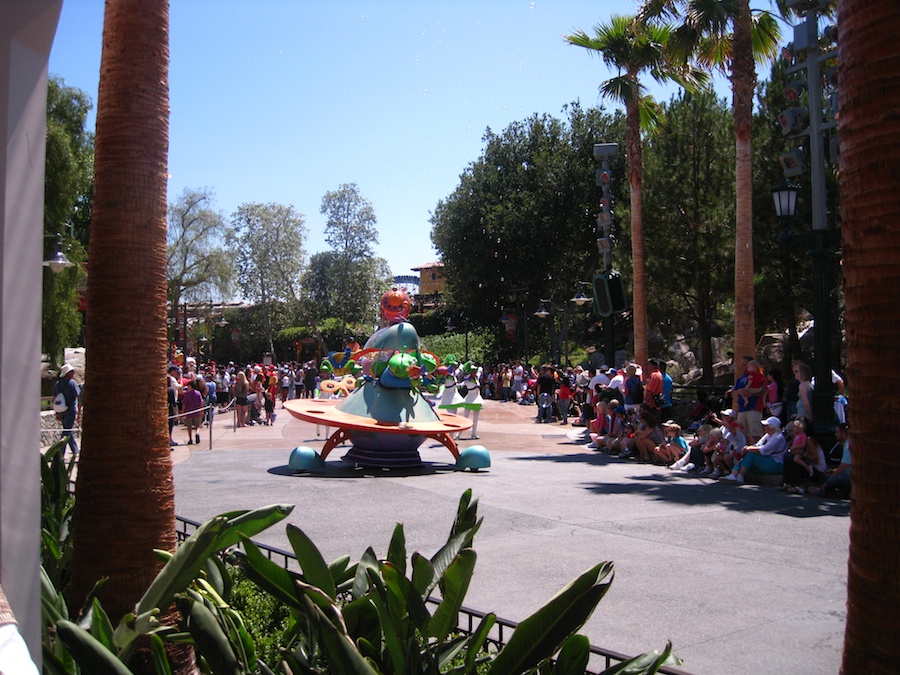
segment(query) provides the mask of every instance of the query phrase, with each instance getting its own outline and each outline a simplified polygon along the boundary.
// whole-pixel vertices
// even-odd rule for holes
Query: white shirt
[[[595,391],[597,384],[599,384],[605,388],[610,382],[609,378],[606,374],[602,373],[598,373],[591,379],[588,386],[590,391]]]
[[[621,374],[617,374],[612,378],[608,384],[609,388],[613,388],[618,389],[624,396],[624,387],[625,377]]]

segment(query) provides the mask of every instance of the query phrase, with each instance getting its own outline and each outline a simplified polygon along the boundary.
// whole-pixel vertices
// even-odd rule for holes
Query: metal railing
[[[628,655],[591,645],[590,652],[589,669],[584,671],[586,675],[596,675],[616,664],[632,658]],[[518,625],[517,623],[497,616],[495,621],[485,640],[485,644],[498,650],[502,648]],[[284,569],[295,572],[300,572],[300,565],[294,553],[254,541],[258,548],[273,562],[279,562]],[[473,634],[488,613],[462,606],[458,612],[457,629],[460,633],[467,635]],[[202,524],[198,521],[176,516],[176,534],[179,542],[184,541]],[[686,671],[672,667],[663,667],[657,671],[666,675],[689,675]],[[429,597],[426,602],[432,605],[440,605],[440,598]]]

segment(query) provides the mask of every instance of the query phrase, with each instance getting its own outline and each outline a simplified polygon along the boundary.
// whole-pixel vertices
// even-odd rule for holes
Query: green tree
[[[698,62],[700,66],[716,68],[728,76],[732,84],[736,156],[735,169],[736,232],[735,237],[735,352],[739,354],[754,354],[756,349],[753,250],[752,176],[753,98],[756,85],[755,59],[771,60],[777,52],[780,35],[775,18],[768,12],[751,10],[749,0],[647,0],[640,16],[647,19],[661,16],[678,19],[680,24],[673,34],[670,44],[675,53]]]
[[[82,323],[78,290],[85,280],[84,262],[90,212],[93,177],[93,134],[86,129],[86,118],[93,105],[86,93],[76,88],[67,86],[61,78],[51,77],[48,82],[47,121],[47,144],[45,169],[44,226],[46,256],[55,253],[57,233],[61,236],[60,242],[64,253],[75,265],[57,274],[46,268],[43,275],[42,308],[42,351],[48,354],[52,366],[60,365],[66,347],[75,344],[81,331]]]
[[[643,232],[642,193],[643,171],[641,126],[653,128],[659,117],[659,108],[639,79],[647,73],[658,81],[679,80],[694,88],[706,77],[669,59],[666,47],[670,33],[670,27],[643,23],[635,17],[613,16],[609,23],[595,25],[593,37],[581,30],[564,38],[572,45],[583,47],[600,56],[606,64],[618,71],[618,75],[601,84],[600,92],[603,97],[624,105],[626,113],[626,146],[628,179],[630,191],[631,239],[633,274],[634,355],[637,362],[646,365],[648,357],[648,334],[644,236]]]
[[[194,189],[185,188],[177,201],[168,206],[167,256],[168,302],[173,321],[178,317],[178,308],[182,301],[205,301],[214,295],[224,298],[229,294],[233,277],[233,267],[230,257],[224,247],[224,240],[227,230],[224,215],[213,208],[214,194],[209,188]]]
[[[454,192],[438,203],[431,217],[432,241],[440,254],[455,310],[464,312],[472,327],[497,327],[504,307],[511,307],[513,290],[526,301],[521,318],[524,323],[544,297],[564,302],[574,294],[577,281],[589,278],[599,268],[594,220],[598,196],[594,178],[593,144],[600,140],[618,140],[623,133],[621,118],[596,109],[584,110],[575,103],[566,107],[567,120],[537,114],[508,126],[501,135],[486,130],[482,155],[464,171]]]
[[[378,233],[376,227],[376,217],[372,204],[361,195],[357,184],[344,184],[337,190],[327,192],[323,197],[320,212],[327,217],[325,228],[325,239],[334,252],[347,262],[373,257],[373,245],[378,243]]]
[[[232,222],[227,237],[227,245],[235,262],[240,288],[245,298],[260,304],[266,309],[266,333],[268,349],[274,356],[273,319],[274,303],[281,301],[296,301],[305,260],[304,244],[307,231],[303,215],[296,212],[293,206],[277,204],[244,203],[232,215]]]
[[[378,233],[375,227],[376,219],[373,205],[360,194],[357,184],[344,184],[337,190],[327,192],[322,200],[320,212],[326,216],[325,237],[332,250],[313,255],[303,281],[307,322],[314,324],[330,317],[349,323],[374,324],[378,317],[377,305],[379,297],[391,285],[391,273],[387,262],[382,258],[374,256],[373,245],[378,242]]]
[[[349,323],[360,323],[372,325],[378,321],[378,302],[382,293],[390,288],[392,277],[386,261],[378,257],[370,257],[348,262],[337,252],[327,251],[314,254],[311,258],[302,283],[305,299],[305,312],[308,324],[314,324],[328,317],[337,317]]]
[[[66,85],[63,79],[55,76],[48,79],[47,120],[47,143],[45,173],[45,234],[68,233],[80,242],[83,247],[88,246],[93,185],[94,135],[86,126],[87,117],[93,106],[89,96],[82,90]]]
[[[648,145],[645,155],[646,179],[645,183],[646,227],[648,238],[648,275],[652,301],[650,312],[653,324],[692,337],[695,344],[699,343],[704,381],[711,384],[713,372],[712,334],[714,322],[721,318],[717,308],[731,304],[730,280],[733,275],[733,256],[731,250],[734,234],[734,184],[728,170],[735,160],[730,111],[711,91],[673,98],[665,109],[665,124]]]

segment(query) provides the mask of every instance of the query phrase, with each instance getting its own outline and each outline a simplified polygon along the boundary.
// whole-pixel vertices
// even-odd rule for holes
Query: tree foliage
[[[61,78],[52,77],[48,80],[44,210],[45,256],[55,253],[56,237],[59,233],[62,251],[75,265],[57,274],[46,268],[43,274],[42,303],[42,351],[47,353],[53,366],[61,364],[65,347],[76,344],[82,325],[78,289],[85,281],[84,262],[90,219],[93,175],[93,134],[86,129],[86,119],[93,105],[86,93],[65,83]]]
[[[93,106],[87,94],[80,89],[66,85],[62,78],[51,76],[48,81],[47,104],[47,134],[45,175],[44,234],[54,235],[58,232],[67,232],[79,240],[83,247],[88,246],[93,182],[94,135],[86,126],[87,117]]]
[[[648,280],[652,296],[664,301],[652,302],[651,324],[659,327],[664,337],[683,332],[692,337],[695,347],[699,347],[705,375],[711,379],[713,362],[711,340],[714,322],[726,318],[720,309],[730,304],[734,260],[733,251],[734,227],[734,183],[732,174],[724,169],[734,162],[733,128],[729,109],[711,92],[674,97],[665,110],[666,124],[648,144],[645,156],[646,177],[645,188]]]
[[[588,279],[599,268],[594,220],[599,198],[594,179],[593,146],[595,142],[620,140],[624,131],[621,117],[575,104],[565,107],[566,120],[537,114],[508,126],[501,134],[486,130],[482,155],[464,171],[454,192],[436,206],[431,218],[433,242],[442,259],[451,295],[473,325],[496,325],[505,306],[512,306],[512,294],[526,295],[535,308],[541,298],[570,299],[578,281]]]
[[[172,315],[177,317],[177,309],[182,300],[199,301],[211,298],[214,294],[222,298],[228,298],[233,277],[233,267],[228,253],[223,246],[227,229],[224,215],[213,208],[214,194],[209,188],[192,189],[186,187],[176,202],[168,206],[167,257],[168,296]]]
[[[355,261],[370,258],[374,255],[373,247],[378,241],[375,212],[371,203],[361,195],[358,186],[354,183],[344,183],[338,190],[326,192],[322,200],[320,212],[327,217],[325,228],[325,239],[333,251],[346,262]]]
[[[273,302],[297,301],[300,281],[305,261],[304,247],[306,232],[303,215],[296,212],[292,205],[250,203],[240,205],[232,217],[232,225],[228,233],[227,242],[236,266],[240,287],[245,298],[261,304],[265,315],[265,330],[269,352],[274,354],[273,333]]]
[[[228,233],[227,244],[235,263],[239,287],[246,298],[253,301],[265,303],[277,300],[284,301],[297,299],[300,278],[305,262],[305,240],[307,231],[303,215],[296,212],[293,206],[280,204],[244,203],[232,214],[231,228]]]
[[[391,272],[384,258],[370,257],[348,262],[333,250],[313,254],[303,278],[303,286],[306,303],[306,316],[309,323],[315,324],[328,317],[337,317],[349,323],[359,323],[374,325],[378,319],[378,302],[382,293],[390,288]]]

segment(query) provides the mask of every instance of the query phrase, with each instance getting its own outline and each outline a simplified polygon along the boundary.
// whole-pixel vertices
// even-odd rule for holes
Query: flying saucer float
[[[414,327],[405,321],[410,307],[406,292],[393,289],[382,298],[382,315],[393,322],[376,332],[360,350],[347,355],[349,371],[363,374],[355,379],[355,387],[345,397],[332,399],[294,399],[283,404],[290,414],[304,421],[335,428],[319,454],[307,447],[297,447],[292,454],[288,465],[297,470],[318,470],[335,447],[349,441],[352,448],[341,458],[347,462],[368,467],[389,468],[417,467],[423,464],[417,448],[427,439],[438,441],[452,453],[458,468],[476,470],[490,466],[488,451],[481,446],[459,451],[453,436],[472,427],[473,422],[465,417],[442,410],[435,410],[420,391],[428,387],[438,366],[438,358],[425,350]]]

